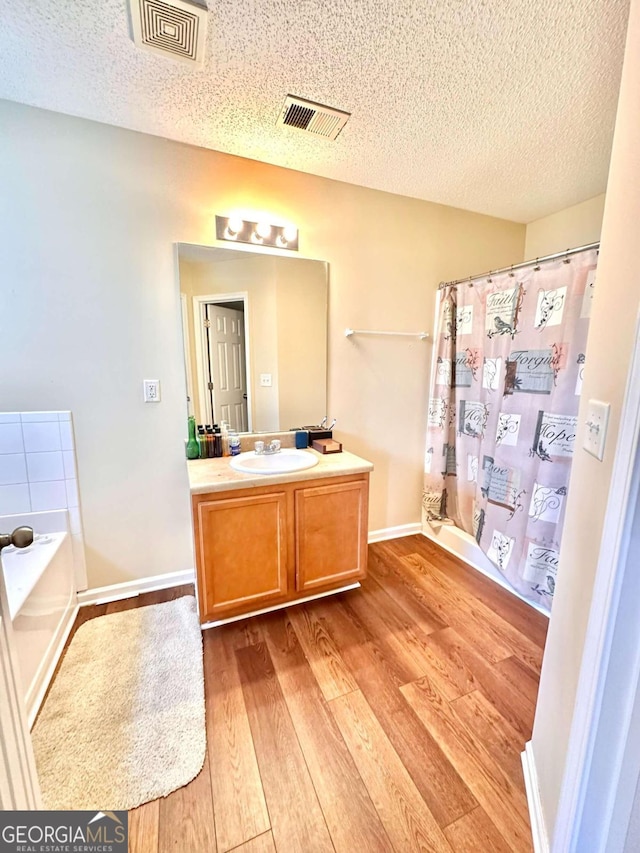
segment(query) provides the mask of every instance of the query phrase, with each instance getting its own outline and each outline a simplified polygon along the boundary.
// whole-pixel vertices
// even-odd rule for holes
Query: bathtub
[[[29,726],[33,724],[60,657],[77,612],[77,603],[72,546],[67,511],[52,512],[0,517],[0,528],[5,532],[21,525],[33,526],[35,536],[33,544],[26,549],[4,548],[1,557],[16,653],[24,695]]]
[[[436,523],[434,528],[426,520],[423,525],[423,534],[445,550],[457,557],[476,570],[482,573],[533,608],[548,617],[549,613],[537,604],[521,596],[504,578],[500,572],[487,557],[470,534],[452,524],[440,524]]]

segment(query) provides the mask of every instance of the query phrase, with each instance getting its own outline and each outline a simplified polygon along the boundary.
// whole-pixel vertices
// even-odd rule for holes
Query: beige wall
[[[525,247],[525,259],[533,259],[600,240],[605,198],[605,193],[527,224]]]
[[[522,260],[525,226],[472,213],[311,176],[70,117],[5,102],[0,104],[0,205],[3,332],[0,336],[1,406],[4,410],[70,409],[74,412],[90,586],[96,586],[189,568],[193,565],[189,499],[182,447],[187,425],[175,242],[213,244],[215,213],[293,222],[300,227],[300,255],[330,262],[328,411],[340,420],[337,435],[346,448],[374,461],[369,517],[371,530],[419,521],[431,344],[402,338],[345,339],[344,327],[408,330],[431,327],[437,282]],[[141,383],[146,377],[162,380],[162,403],[143,404]]]
[[[581,447],[584,429],[586,403],[591,398],[610,402],[611,409],[606,450],[602,463],[582,450],[577,451],[573,464],[554,603],[542,673],[532,741],[546,826],[551,838],[554,830],[579,673],[607,502],[622,407],[640,305],[640,261],[638,255],[638,223],[640,219],[640,113],[637,107],[637,94],[640,89],[640,1],[632,0],[631,12],[602,232],[602,243],[596,283],[576,446]]]

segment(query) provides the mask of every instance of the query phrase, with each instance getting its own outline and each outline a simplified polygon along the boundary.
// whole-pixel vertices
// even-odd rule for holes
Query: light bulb
[[[298,233],[298,228],[292,225],[285,225],[282,232],[284,238],[287,242],[291,242],[296,240]]]
[[[230,233],[236,235],[242,231],[244,226],[243,220],[238,217],[230,217],[228,220],[227,228]]]
[[[269,237],[271,233],[271,227],[268,223],[260,222],[256,226],[256,235],[262,239],[265,239]]]

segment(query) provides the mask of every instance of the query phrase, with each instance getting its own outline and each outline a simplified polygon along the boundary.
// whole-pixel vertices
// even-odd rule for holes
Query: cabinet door
[[[296,489],[295,494],[296,556],[296,587],[298,591],[309,590],[342,582],[348,583],[364,577],[366,573],[367,547],[367,517],[368,485],[365,479],[338,484]]]
[[[287,594],[287,581],[286,493],[284,491],[252,496],[235,497],[199,502],[197,512],[197,540],[202,620],[220,618],[236,611],[250,611],[270,604]]]

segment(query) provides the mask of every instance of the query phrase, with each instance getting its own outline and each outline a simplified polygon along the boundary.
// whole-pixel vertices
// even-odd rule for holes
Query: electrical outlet
[[[583,441],[583,448],[592,455],[601,461],[603,459],[605,442],[610,408],[610,404],[595,400],[589,400],[587,410],[586,428]]]
[[[260,374],[260,385],[263,387],[272,387],[272,374],[268,373]]]
[[[151,402],[155,403],[160,402],[160,380],[144,380],[143,386],[144,388],[144,402]]]

